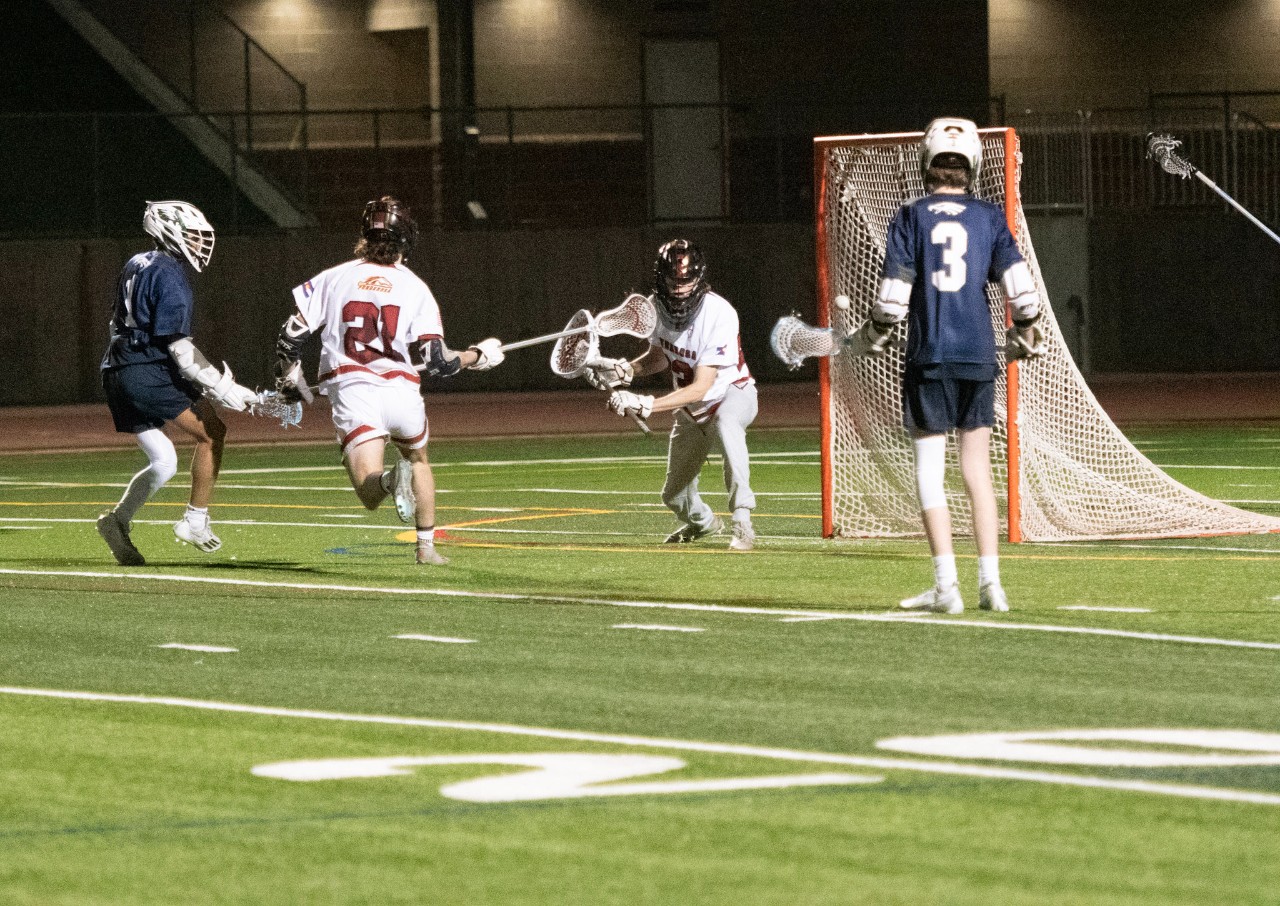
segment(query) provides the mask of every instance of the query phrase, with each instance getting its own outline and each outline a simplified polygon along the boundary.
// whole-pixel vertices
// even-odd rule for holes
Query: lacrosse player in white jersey
[[[660,247],[654,266],[653,297],[659,317],[647,352],[634,360],[604,360],[587,377],[599,389],[612,389],[608,407],[618,415],[638,414],[643,419],[655,412],[675,412],[662,499],[683,524],[665,539],[666,543],[687,543],[724,531],[723,522],[698,494],[699,473],[715,443],[723,454],[724,479],[733,520],[731,551],[751,551],[756,541],[750,515],[756,503],[750,484],[750,464],[745,431],[757,417],[757,388],[742,353],[737,312],[727,300],[711,290],[706,280],[706,263],[698,247],[685,239],[676,239]],[[625,389],[635,377],[658,373],[670,369],[674,390],[662,396],[642,395]]]
[[[945,118],[931,121],[920,146],[920,166],[928,195],[902,205],[888,229],[882,284],[870,318],[847,340],[854,354],[882,355],[897,324],[906,321],[908,329],[903,391],[904,421],[913,438],[918,497],[934,565],[934,587],[900,603],[903,609],[955,614],[963,612],[944,480],[947,431],[955,430],[963,480],[971,503],[978,560],[979,608],[992,611],[1009,610],[999,573],[997,504],[991,477],[990,440],[994,417],[994,383],[999,363],[985,286],[999,280],[1013,319],[1005,340],[1008,359],[1040,356],[1044,350],[1039,298],[1033,277],[1009,230],[1003,209],[970,194],[976,184],[982,160],[982,144],[975,124],[967,119]]]
[[[428,286],[404,263],[417,238],[417,227],[408,208],[394,197],[386,196],[365,205],[355,259],[326,270],[292,290],[297,309],[283,325],[277,340],[276,389],[290,401],[310,398],[301,363],[301,350],[306,338],[319,331],[322,345],[319,369],[320,392],[329,396],[337,437],[353,489],[367,509],[374,510],[391,494],[400,520],[417,528],[416,562],[439,566],[449,562],[435,550],[435,486],[427,455],[428,430],[419,377],[410,350],[418,352],[429,376],[451,377],[463,369],[489,370],[504,360],[500,340],[489,338],[459,353],[445,347],[440,310]],[[384,470],[385,443],[388,437],[401,454],[393,470]]]
[[[226,428],[212,404],[244,412],[257,400],[255,392],[237,383],[225,362],[221,370],[210,364],[190,338],[194,299],[187,271],[201,271],[210,261],[214,246],[214,230],[200,210],[187,202],[174,201],[148,202],[143,217],[143,230],[155,239],[156,249],[130,257],[119,277],[111,322],[111,339],[102,362],[102,382],[117,433],[133,433],[148,459],[148,465],[132,477],[117,505],[97,520],[97,530],[121,566],[145,566],[145,559],[130,538],[131,521],[139,509],[177,473],[177,450],[161,428],[170,423],[194,441],[189,505],[173,529],[177,538],[207,553],[219,550],[221,542],[211,529],[208,508],[221,464]]]

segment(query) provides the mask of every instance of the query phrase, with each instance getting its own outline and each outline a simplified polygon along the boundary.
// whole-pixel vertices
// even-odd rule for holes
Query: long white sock
[[[148,458],[150,464],[132,477],[121,499],[114,508],[121,521],[128,525],[142,506],[177,473],[178,463],[176,449],[166,435],[159,429],[149,429],[136,435],[138,443]]]
[[[958,577],[955,554],[933,556],[933,561],[935,576],[935,587],[945,589],[957,583]]]
[[[999,565],[998,564],[999,559],[998,555],[978,556],[978,580],[980,586],[990,584],[1000,585]]]

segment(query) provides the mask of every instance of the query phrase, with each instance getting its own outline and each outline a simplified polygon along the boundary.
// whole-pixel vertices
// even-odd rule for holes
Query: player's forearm
[[[666,395],[654,399],[653,412],[673,411],[692,404],[700,402],[704,399],[714,383],[715,375],[714,370],[709,379],[697,380],[685,387],[677,389]]]
[[[636,378],[658,373],[666,369],[668,364],[665,356],[655,348],[651,347],[648,351],[639,357],[630,361]]]

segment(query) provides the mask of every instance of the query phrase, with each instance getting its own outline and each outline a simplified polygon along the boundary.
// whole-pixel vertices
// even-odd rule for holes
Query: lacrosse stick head
[[[1168,134],[1149,133],[1146,141],[1148,158],[1153,160],[1166,172],[1182,178],[1188,178],[1194,174],[1196,169],[1189,161],[1175,150],[1183,144]]]
[[[656,327],[658,316],[654,303],[650,298],[638,293],[631,293],[619,306],[603,311],[595,318],[596,330],[599,335],[611,337],[624,334],[643,339],[649,338]]]
[[[558,339],[553,346],[550,358],[551,369],[556,375],[569,379],[576,378],[584,374],[590,362],[599,358],[597,324],[588,310],[578,310],[566,325],[565,330],[574,332]]]
[[[279,419],[283,428],[287,428],[299,425],[302,418],[303,408],[300,402],[288,402],[276,390],[265,390],[259,392],[255,402],[251,403],[250,408],[252,414],[258,416]]]
[[[842,346],[835,338],[832,330],[813,327],[807,324],[794,314],[782,317],[775,325],[770,336],[770,344],[776,356],[792,371],[799,369],[806,358],[832,356],[840,352]]]

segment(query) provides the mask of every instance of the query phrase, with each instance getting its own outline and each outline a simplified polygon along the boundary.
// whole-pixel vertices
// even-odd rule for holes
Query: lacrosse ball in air
[[[833,302],[835,307],[840,310],[847,311],[851,306],[851,301],[847,295],[842,294],[835,296]]]

